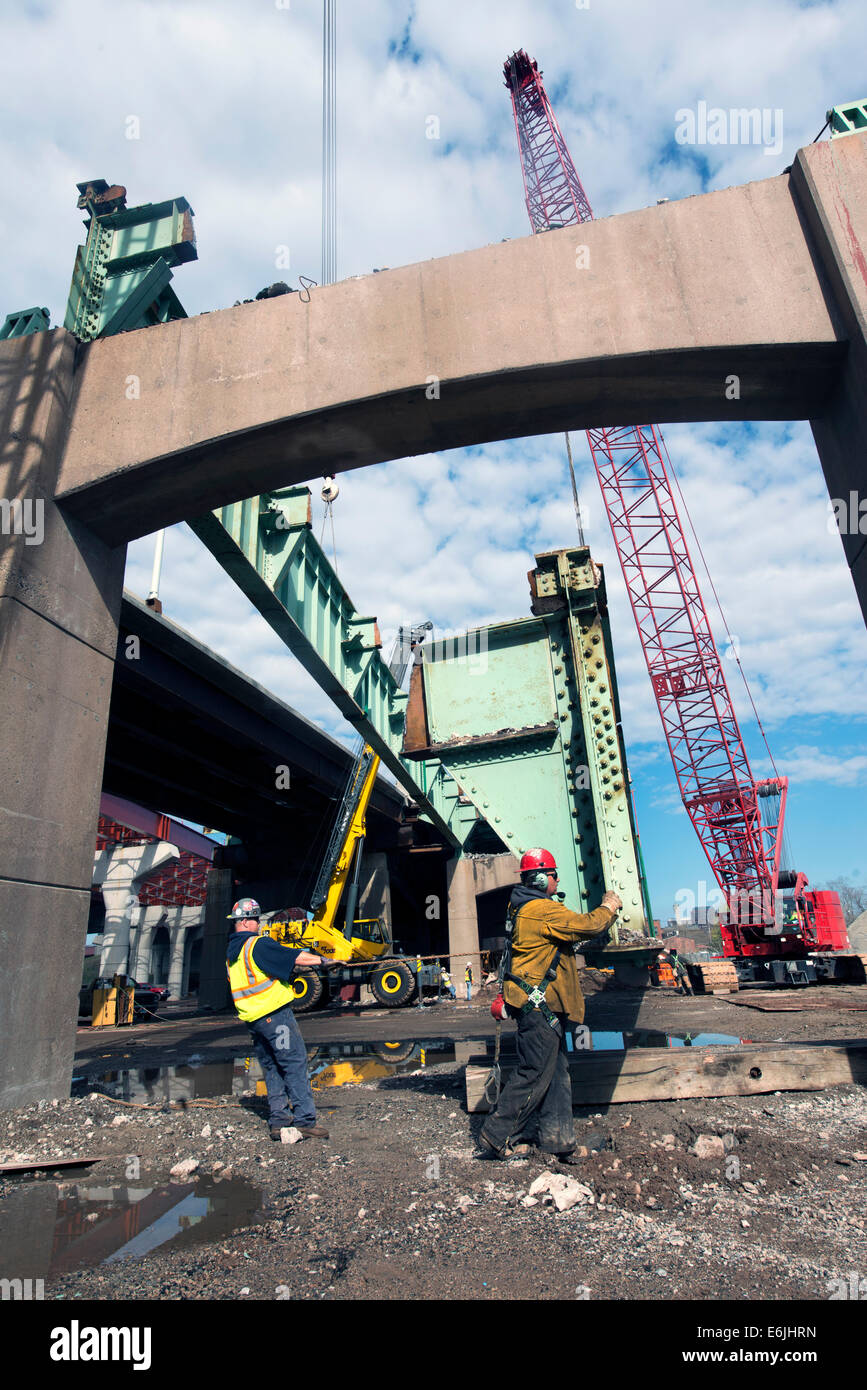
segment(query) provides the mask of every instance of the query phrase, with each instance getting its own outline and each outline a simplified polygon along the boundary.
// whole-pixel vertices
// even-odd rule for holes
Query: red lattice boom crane
[[[834,893],[808,890],[806,876],[780,866],[788,778],[754,779],[704,604],[672,486],[673,474],[659,427],[645,425],[590,429],[587,437],[682,799],[729,908],[721,923],[725,961],[691,965],[692,978],[706,988],[736,989],[739,983],[810,983],[827,979],[864,978],[866,960],[851,953],[839,897]],[[511,97],[522,167],[527,209],[534,234],[593,220],[593,213],[548,99],[537,63],[521,50],[505,61],[504,78]]]

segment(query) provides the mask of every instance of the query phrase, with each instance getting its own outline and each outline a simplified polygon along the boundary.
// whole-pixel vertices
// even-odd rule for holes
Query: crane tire
[[[321,1002],[324,989],[323,982],[318,973],[310,969],[302,968],[295,973],[291,982],[295,995],[291,1005],[294,1013],[305,1013],[314,1010]]]
[[[418,1046],[414,1042],[392,1043],[375,1042],[372,1049],[384,1062],[401,1063],[410,1059]]]
[[[414,974],[406,964],[400,961],[393,961],[380,965],[371,975],[370,986],[378,1002],[387,1007],[397,1007],[406,1003],[414,995],[416,988],[416,980]]]

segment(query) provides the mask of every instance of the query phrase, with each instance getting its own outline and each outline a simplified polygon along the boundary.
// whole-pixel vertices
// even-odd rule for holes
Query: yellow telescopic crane
[[[312,920],[277,920],[262,924],[261,931],[289,945],[304,947],[329,959],[326,966],[300,969],[293,979],[296,1012],[307,1012],[325,1003],[345,985],[368,984],[378,1002],[390,1008],[406,1004],[416,996],[418,985],[415,960],[393,954],[393,942],[382,918],[356,918],[363,844],[366,834],[366,815],[381,759],[366,743],[358,754],[345,791],[311,901]],[[436,968],[427,967],[425,983],[437,984]],[[341,917],[341,905],[345,898],[345,907]]]

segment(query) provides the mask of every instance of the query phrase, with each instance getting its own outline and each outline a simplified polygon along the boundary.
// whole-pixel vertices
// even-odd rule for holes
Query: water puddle
[[[266,1093],[260,1065],[255,1057],[239,1057],[216,1062],[199,1063],[194,1060],[181,1064],[107,1071],[90,1080],[74,1077],[71,1093],[74,1098],[97,1090],[118,1099],[148,1105],[159,1105],[170,1101],[178,1103],[203,1098]],[[307,1048],[308,1074],[314,1091],[347,1084],[356,1084],[420,1070],[435,1063],[460,1061],[460,1050],[465,1044],[440,1039],[427,1041],[327,1043]],[[471,1048],[475,1053],[484,1048],[484,1040],[476,1040]]]
[[[235,1228],[256,1222],[262,1203],[261,1192],[243,1179],[204,1179],[192,1184],[161,1183],[153,1186],[143,1180],[127,1185],[102,1186],[89,1183],[57,1182],[23,1183],[0,1201],[0,1278],[42,1278],[84,1267],[91,1268],[125,1259],[139,1259],[158,1249],[175,1249],[221,1240]]]
[[[255,1057],[238,1057],[215,1062],[200,1062],[194,1057],[182,1064],[108,1071],[91,1080],[74,1077],[71,1095],[78,1096],[96,1090],[121,1100],[150,1105],[234,1096],[267,1095],[261,1068]],[[491,1037],[453,1041],[445,1039],[380,1042],[330,1042],[307,1048],[308,1073],[314,1092],[424,1071],[429,1066],[451,1062],[464,1063],[494,1051]],[[586,1029],[566,1038],[569,1050],[620,1051],[644,1047],[662,1048],[736,1046],[748,1040],[718,1033],[672,1034],[650,1030],[608,1031]],[[504,1044],[511,1048],[510,1034],[505,1035]]]
[[[723,1046],[737,1046],[749,1040],[735,1036],[713,1033],[691,1033],[671,1034],[652,1030],[612,1031],[592,1031],[584,1029],[575,1036],[578,1047],[572,1047],[573,1039],[567,1035],[568,1050],[618,1051],[644,1047],[665,1048]]]
[[[159,1106],[168,1102],[182,1103],[202,1098],[219,1098],[234,1094],[241,1094],[248,1089],[243,1059],[230,1059],[199,1064],[193,1061],[172,1065],[111,1070],[90,1079],[74,1078],[70,1095],[77,1097],[95,1091],[138,1104]]]
[[[425,1041],[407,1041],[371,1043],[327,1043],[308,1051],[308,1067],[313,1091],[346,1085],[358,1084],[422,1070],[431,1065],[456,1061],[456,1045],[448,1040]]]

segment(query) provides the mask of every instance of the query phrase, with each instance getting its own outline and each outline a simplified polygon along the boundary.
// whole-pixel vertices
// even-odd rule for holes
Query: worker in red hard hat
[[[526,851],[520,861],[520,882],[511,895],[506,926],[507,946],[500,969],[505,1013],[517,1021],[518,1064],[505,1085],[494,1110],[484,1122],[479,1137],[484,1157],[501,1158],[524,1151],[534,1141],[541,1150],[569,1163],[575,1144],[570,1073],[568,1066],[567,1031],[584,1019],[584,1004],[575,957],[581,942],[600,935],[612,924],[623,902],[615,892],[605,892],[601,905],[589,914],[579,914],[552,899],[558,891],[559,878],[555,858],[547,849],[537,848]]]

